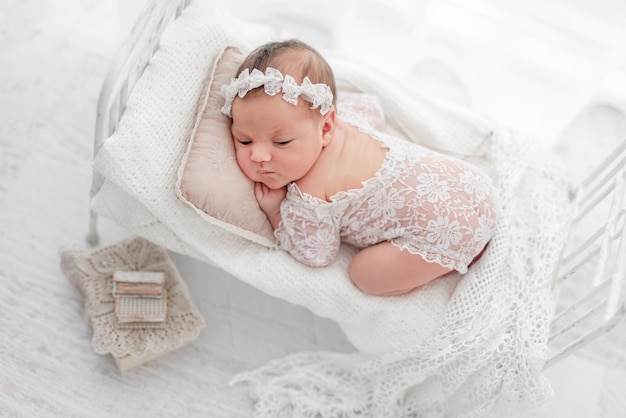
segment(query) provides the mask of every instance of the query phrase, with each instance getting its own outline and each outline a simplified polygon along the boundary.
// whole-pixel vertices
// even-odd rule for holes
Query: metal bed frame
[[[571,189],[570,198],[573,208],[573,216],[567,242],[556,270],[554,285],[559,287],[562,299],[569,297],[570,303],[565,305],[562,300],[554,318],[548,346],[552,352],[546,366],[552,365],[574,351],[609,331],[626,315],[626,302],[624,292],[624,284],[626,273],[626,241],[624,237],[626,227],[626,141],[623,141],[580,185]]]
[[[154,53],[158,49],[160,39],[166,27],[181,14],[185,7],[190,4],[192,0],[150,0],[139,16],[128,37],[118,52],[113,64],[103,83],[98,100],[95,131],[94,152],[95,157],[106,139],[114,133],[123,114],[129,97],[136,83],[140,78]],[[90,245],[98,245],[99,237],[97,230],[97,215],[92,209],[90,213],[89,230],[86,239]],[[102,186],[104,180],[99,173],[93,172],[90,196],[95,196]]]
[[[553,284],[560,293],[548,343],[548,367],[606,333],[626,315],[626,302],[624,294],[624,278],[626,274],[626,242],[624,238],[626,226],[626,142],[625,141],[579,185],[569,190],[573,213],[569,237],[557,267]],[[126,41],[120,50],[112,68],[104,82],[98,102],[94,149],[94,157],[104,142],[116,129],[132,90],[158,47],[160,38],[167,25],[178,17],[191,0],[152,0],[144,9]],[[90,214],[89,229],[86,240],[92,245],[98,244],[97,215],[92,209]],[[90,191],[92,197],[98,192],[104,180],[99,174],[94,172]]]

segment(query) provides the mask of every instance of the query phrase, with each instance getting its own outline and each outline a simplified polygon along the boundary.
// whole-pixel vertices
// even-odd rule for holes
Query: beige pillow
[[[275,245],[275,239],[272,228],[264,213],[260,209],[254,196],[254,183],[243,174],[236,161],[230,130],[231,119],[220,112],[223,102],[220,92],[221,86],[230,82],[231,78],[236,77],[236,72],[244,57],[235,47],[227,47],[217,59],[212,71],[208,75],[199,99],[196,122],[188,148],[183,158],[179,172],[177,187],[178,196],[208,220],[244,237],[270,247]]]

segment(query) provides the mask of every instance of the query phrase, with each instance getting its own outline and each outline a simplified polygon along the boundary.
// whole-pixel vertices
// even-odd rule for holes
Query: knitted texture
[[[118,244],[95,250],[64,250],[61,255],[61,266],[63,271],[79,292],[85,307],[85,314],[93,329],[92,344],[95,352],[102,354],[110,353],[118,357],[130,354],[139,358],[150,351],[159,353],[177,348],[197,337],[205,322],[192,301],[186,286],[169,256],[165,250],[141,238],[126,239]],[[116,324],[115,301],[112,293],[114,272],[119,270],[142,271],[163,271],[165,275],[165,285],[168,309],[165,326],[125,329],[118,328]]]
[[[176,174],[189,140],[203,80],[214,59],[228,44],[246,51],[271,37],[242,37],[241,23],[218,11],[211,1],[196,1],[166,30],[161,45],[132,94],[116,133],[105,142],[93,165],[107,180],[92,202],[95,210],[158,245],[208,262],[271,295],[305,307],[317,315],[335,320],[360,352],[352,354],[303,353],[271,363],[261,370],[239,376],[235,381],[249,381],[259,417],[294,416],[329,417],[474,416],[501,412],[506,417],[549,399],[549,382],[541,375],[549,322],[553,314],[552,273],[565,237],[568,216],[567,187],[554,157],[517,133],[505,130],[477,115],[415,94],[387,79],[369,73],[330,53],[326,54],[335,70],[340,91],[362,91],[380,96],[391,129],[422,145],[475,162],[495,176],[499,197],[499,216],[496,233],[483,257],[463,276],[454,274],[404,296],[383,298],[365,295],[352,286],[346,271],[355,249],[343,245],[335,261],[323,269],[304,266],[285,252],[266,248],[203,218],[176,197]]]

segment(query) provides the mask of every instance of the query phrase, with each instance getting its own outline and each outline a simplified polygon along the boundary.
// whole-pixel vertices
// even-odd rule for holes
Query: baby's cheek
[[[246,155],[246,152],[243,150],[239,150],[236,148],[235,156],[237,164],[243,173],[250,179],[254,172],[251,167],[250,160]]]
[[[244,157],[244,151],[239,148],[235,146],[235,156],[237,164],[243,169],[244,163],[245,162]]]

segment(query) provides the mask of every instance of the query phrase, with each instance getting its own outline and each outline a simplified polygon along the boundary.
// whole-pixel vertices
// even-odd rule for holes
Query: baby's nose
[[[261,146],[255,146],[257,147],[253,147],[251,154],[251,159],[256,162],[263,162],[270,161],[271,159],[271,154],[269,150],[265,147]]]

